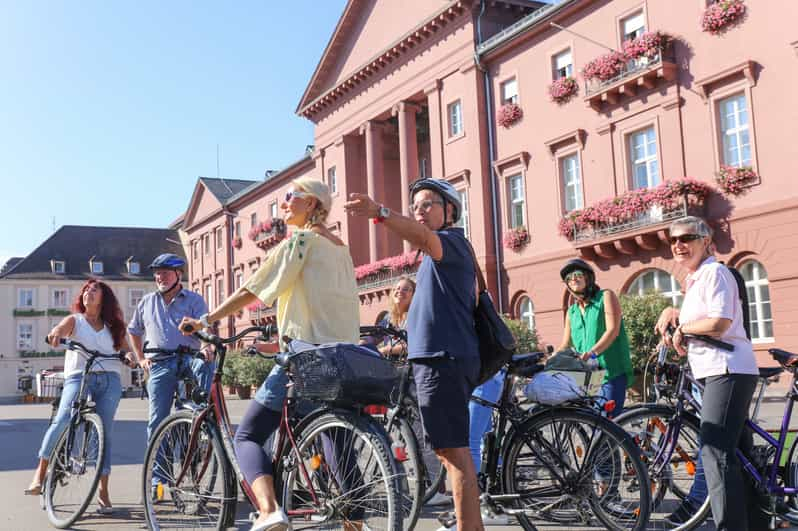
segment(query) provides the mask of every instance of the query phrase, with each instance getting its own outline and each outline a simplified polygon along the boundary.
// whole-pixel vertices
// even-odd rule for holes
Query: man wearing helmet
[[[175,349],[182,345],[196,350],[202,346],[197,338],[184,336],[179,329],[179,324],[185,316],[198,318],[208,312],[207,304],[199,294],[183,289],[181,282],[186,260],[176,255],[167,253],[158,255],[149,267],[153,272],[157,290],[145,295],[138,304],[128,326],[129,342],[138,359],[140,367],[149,372],[147,391],[149,395],[149,420],[147,430],[148,441],[161,421],[169,414],[178,378],[185,376],[178,373],[178,361],[176,357],[153,363],[143,352],[143,343],[146,338],[148,348]],[[186,369],[191,371],[201,387],[208,391],[211,383],[211,364],[195,358]],[[157,354],[147,354],[151,357]]]
[[[469,450],[468,404],[470,396],[477,383],[480,365],[477,336],[474,328],[475,290],[476,277],[470,247],[462,229],[451,226],[459,219],[462,208],[459,194],[448,182],[436,179],[420,179],[410,186],[410,218],[394,212],[363,194],[352,193],[344,208],[351,215],[372,218],[425,254],[418,270],[416,291],[407,316],[408,357],[413,363],[419,406],[425,431],[432,446],[446,468],[452,486],[458,529],[482,530],[476,472]]]

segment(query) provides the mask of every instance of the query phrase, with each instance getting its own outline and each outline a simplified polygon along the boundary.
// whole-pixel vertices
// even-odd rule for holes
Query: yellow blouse
[[[291,238],[284,240],[271,252],[258,270],[244,285],[244,289],[255,295],[265,304],[270,305],[277,299],[277,321],[280,337],[280,348],[285,348],[282,339],[283,335],[313,343],[342,342],[357,343],[359,336],[359,301],[352,259],[347,246],[337,245],[319,234],[306,230],[295,230]]]

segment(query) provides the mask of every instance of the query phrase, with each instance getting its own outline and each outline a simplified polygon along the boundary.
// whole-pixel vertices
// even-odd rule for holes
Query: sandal
[[[24,490],[24,495],[34,496],[38,496],[42,494],[42,483],[32,483],[28,488]]]
[[[95,513],[102,515],[109,515],[115,513],[115,508],[111,505],[106,505],[102,500],[98,498],[97,501],[98,506]]]

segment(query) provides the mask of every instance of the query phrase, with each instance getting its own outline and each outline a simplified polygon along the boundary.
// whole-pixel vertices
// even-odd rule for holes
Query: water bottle
[[[594,351],[590,356],[588,360],[586,362],[587,366],[590,371],[594,371],[599,369],[599,363],[598,356]]]

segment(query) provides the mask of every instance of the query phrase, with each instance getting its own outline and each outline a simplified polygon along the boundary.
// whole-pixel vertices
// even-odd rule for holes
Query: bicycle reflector
[[[317,454],[312,456],[310,461],[310,465],[313,470],[317,470],[320,468],[322,461],[322,457]]]
[[[386,415],[388,410],[389,409],[385,406],[374,405],[364,406],[364,413],[374,416],[375,415]]]
[[[394,449],[394,455],[395,459],[399,462],[404,462],[408,460],[407,452],[405,448],[400,446],[395,446]]]
[[[609,400],[604,403],[603,408],[605,412],[609,413],[613,411],[615,409],[616,403],[614,400]]]
[[[696,465],[693,461],[689,461],[686,463],[686,467],[688,475],[693,476],[695,475],[696,471]]]
[[[158,483],[156,487],[156,497],[158,501],[160,501],[164,499],[164,484],[162,483]]]

